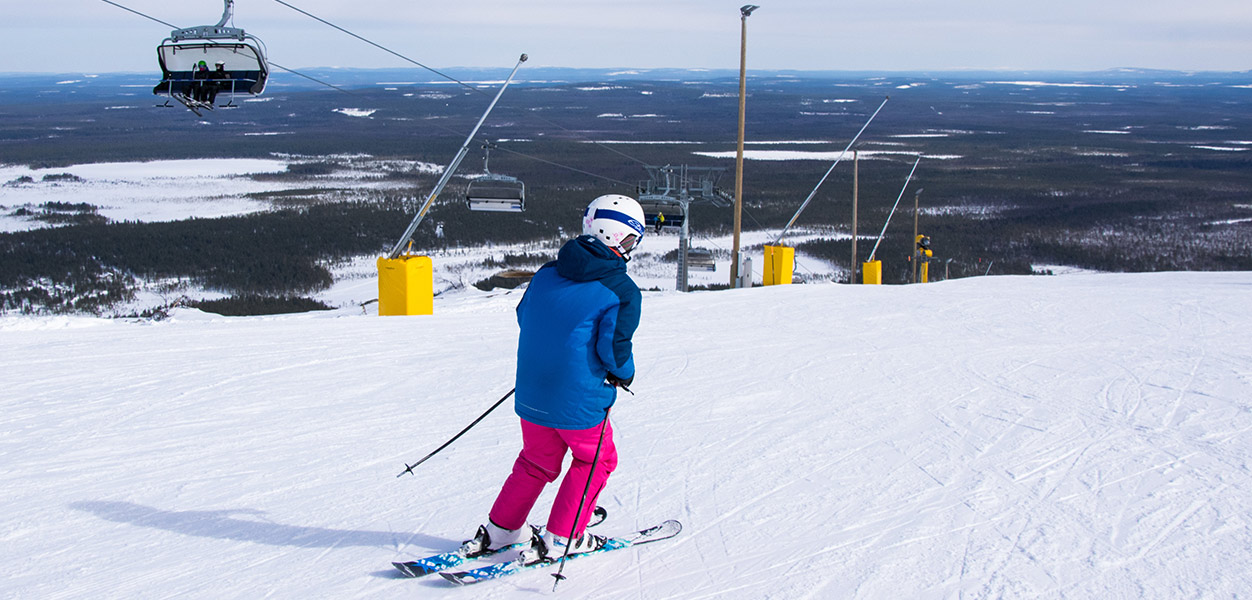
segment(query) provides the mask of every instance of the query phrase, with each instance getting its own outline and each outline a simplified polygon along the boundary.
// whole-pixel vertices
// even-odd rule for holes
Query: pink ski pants
[[[572,463],[560,485],[547,522],[547,530],[561,536],[580,535],[586,527],[599,495],[618,462],[611,426],[607,417],[603,423],[603,439],[594,473],[590,473],[601,434],[601,425],[582,430],[559,430],[521,420],[523,447],[489,514],[492,523],[507,529],[518,529],[526,525],[527,517],[545,486],[558,478],[567,449],[572,453]],[[585,488],[588,492],[581,512],[575,516]],[[593,477],[588,487],[588,474]]]

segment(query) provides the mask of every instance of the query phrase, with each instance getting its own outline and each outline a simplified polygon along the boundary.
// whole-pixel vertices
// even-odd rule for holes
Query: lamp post
[[[733,220],[733,241],[732,258],[729,287],[734,288],[739,287],[740,243],[742,204],[743,165],[745,126],[746,90],[746,18],[760,6],[747,4],[741,7],[741,42],[738,129]]]
[[[852,259],[850,267],[850,274],[849,284],[856,284],[858,263],[857,254],[857,237],[858,215],[859,189],[859,151],[854,151],[853,193],[852,210],[851,245],[851,249]]]
[[[913,210],[914,220],[913,235],[912,239],[915,245],[914,250],[912,276],[912,283],[918,282],[918,273],[921,254],[920,249],[916,247],[916,243],[918,236],[918,220],[919,198],[924,188],[919,188],[915,193],[914,212]]]

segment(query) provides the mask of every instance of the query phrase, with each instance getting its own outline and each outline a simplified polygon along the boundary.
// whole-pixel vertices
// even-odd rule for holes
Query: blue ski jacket
[[[598,239],[584,235],[569,241],[559,251],[557,260],[546,264],[535,274],[516,310],[520,329],[517,359],[515,410],[520,417],[533,423],[557,429],[578,430],[600,425],[616,398],[616,388],[605,381],[608,372],[626,381],[634,377],[632,338],[639,323],[642,293],[627,274],[625,261]]]

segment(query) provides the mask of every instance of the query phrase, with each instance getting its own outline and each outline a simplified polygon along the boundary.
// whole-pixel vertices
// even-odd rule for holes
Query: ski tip
[[[464,586],[465,582],[460,579],[456,573],[446,572],[440,572],[439,575],[444,579],[456,585],[460,586]]]
[[[640,532],[652,535],[664,534],[668,537],[678,534],[682,529],[682,524],[678,521],[673,519],[664,521],[659,524],[644,530]]]
[[[666,532],[665,538],[671,538],[680,534],[683,528],[682,523],[676,520],[666,520],[661,525],[662,530]]]
[[[417,576],[407,564],[400,562],[392,562],[393,566],[401,573],[405,576],[412,578]]]

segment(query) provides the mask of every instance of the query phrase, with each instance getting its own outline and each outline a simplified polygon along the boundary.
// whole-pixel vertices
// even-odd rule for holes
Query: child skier
[[[618,461],[608,412],[616,398],[616,388],[629,386],[635,373],[631,340],[640,318],[641,293],[626,271],[626,263],[643,236],[645,216],[638,202],[623,195],[604,195],[591,202],[583,217],[583,235],[564,244],[556,260],[543,266],[533,278],[516,310],[520,327],[514,410],[521,419],[523,448],[490,511],[489,519],[461,549],[467,555],[531,540],[521,557],[525,564],[558,559],[568,546],[570,554],[597,550],[606,540],[585,531],[597,498]],[[544,530],[526,525],[528,515],[546,484],[557,480],[566,450],[572,452],[572,464],[561,483]]]

